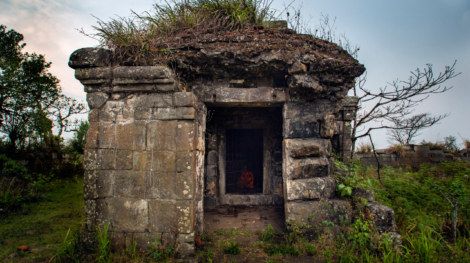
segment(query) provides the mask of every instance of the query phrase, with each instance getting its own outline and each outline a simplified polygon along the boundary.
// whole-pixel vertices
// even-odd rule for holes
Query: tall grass
[[[220,29],[230,31],[248,27],[259,26],[268,27],[273,19],[275,13],[270,7],[272,0],[165,0],[163,4],[154,4],[152,10],[141,14],[133,13],[131,18],[119,17],[111,19],[108,23],[98,18],[98,25],[93,27],[96,33],[89,35],[98,40],[101,46],[111,49],[117,52],[118,57],[128,63],[132,61],[140,61],[145,56],[147,62],[159,57],[158,51],[165,52],[168,50],[159,48],[158,45],[166,42],[170,37],[174,37],[184,32],[190,34]]]

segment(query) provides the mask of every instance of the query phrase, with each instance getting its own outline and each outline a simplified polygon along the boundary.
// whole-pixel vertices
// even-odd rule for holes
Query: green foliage
[[[292,256],[300,255],[300,251],[295,248],[294,246],[285,244],[271,244],[273,245],[269,245],[263,250],[270,256],[278,254],[285,255],[294,255]]]
[[[351,196],[353,188],[358,187],[363,187],[367,185],[371,186],[374,183],[372,179],[365,179],[359,176],[359,174],[363,168],[359,162],[352,162],[349,164],[345,164],[339,161],[335,161],[335,165],[336,171],[334,176],[336,180],[337,184],[337,191],[340,196]]]
[[[173,244],[171,244],[167,247],[163,246],[158,238],[160,237],[157,234],[155,237],[155,241],[151,242],[150,241],[150,245],[149,254],[150,258],[159,261],[165,261],[169,258],[173,256],[174,256],[174,248]]]
[[[84,148],[86,140],[86,135],[89,128],[89,124],[87,121],[83,121],[81,122],[80,122],[79,126],[73,137],[71,141],[71,147],[73,151],[82,154],[84,153]]]
[[[233,240],[229,240],[228,244],[224,247],[224,253],[227,254],[236,255],[240,254],[242,250],[241,249],[239,243]]]
[[[13,147],[15,147],[17,142],[35,134],[40,135],[44,133],[50,125],[45,119],[46,111],[49,107],[58,97],[60,92],[59,81],[47,71],[51,63],[47,63],[43,55],[31,54],[21,52],[25,45],[20,43],[23,39],[23,35],[13,30],[6,31],[6,27],[0,24],[0,92],[2,95],[0,98],[0,131],[8,135]]]
[[[107,231],[109,230],[110,222],[102,227],[98,227],[96,230],[96,240],[98,245],[97,252],[97,261],[100,263],[106,263],[111,262],[110,254],[111,250],[111,246],[112,232]]]
[[[71,115],[83,112],[85,106],[73,99],[61,94],[61,89],[58,84],[59,80],[48,72],[51,63],[46,62],[44,55],[31,54],[21,52],[26,44],[20,44],[23,40],[23,35],[13,30],[6,31],[6,26],[0,24],[0,95],[0,132],[7,134],[10,144],[9,151],[14,152],[18,146],[24,147],[39,142],[45,142],[52,137],[52,127],[57,126],[59,133],[59,138],[68,123],[68,119]]]
[[[322,224],[328,227],[334,226],[334,223],[332,222],[327,221],[323,221]]]
[[[268,242],[273,240],[275,231],[271,224],[268,224],[268,230],[266,231],[263,230],[261,233],[260,238],[260,240],[264,241],[268,241]]]
[[[361,218],[357,218],[355,223],[352,226],[352,230],[350,231],[350,235],[348,239],[357,244],[362,248],[370,244],[371,243],[372,229],[373,225],[372,222],[368,221],[362,221]]]
[[[200,251],[199,258],[202,262],[203,263],[212,263],[213,261],[212,262],[212,257],[214,256],[213,252],[210,250],[206,251],[208,252]]]

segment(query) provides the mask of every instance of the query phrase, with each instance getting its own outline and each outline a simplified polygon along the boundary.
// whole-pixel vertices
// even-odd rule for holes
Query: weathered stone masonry
[[[339,214],[328,214],[324,202],[343,207],[343,218],[351,217],[351,207],[347,201],[335,200],[336,183],[332,176],[334,160],[331,153],[349,155],[350,139],[350,121],[355,113],[355,99],[346,97],[348,90],[354,86],[354,78],[362,74],[365,68],[336,45],[307,36],[294,34],[288,30],[248,30],[240,34],[212,33],[197,37],[185,35],[174,42],[175,58],[171,68],[164,66],[123,66],[112,62],[112,53],[108,50],[89,48],[77,50],[71,56],[69,64],[75,70],[75,76],[84,85],[90,110],[89,116],[90,127],[88,132],[84,159],[86,172],[84,185],[87,230],[91,232],[101,225],[110,223],[116,243],[124,245],[127,239],[137,238],[141,249],[156,235],[164,242],[177,242],[179,257],[193,255],[195,237],[203,235],[203,210],[223,205],[284,205],[286,220],[320,225],[323,219],[338,220]],[[231,194],[226,191],[226,134],[229,129],[260,129],[263,135],[262,180],[259,194]],[[380,206],[368,196],[371,213],[377,214],[376,225],[383,225],[382,230],[394,231],[393,210]],[[311,214],[318,215],[313,222],[308,219]]]

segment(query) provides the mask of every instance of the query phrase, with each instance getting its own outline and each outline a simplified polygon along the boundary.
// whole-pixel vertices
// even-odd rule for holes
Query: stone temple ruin
[[[256,206],[284,206],[286,221],[315,225],[327,220],[337,223],[352,216],[352,208],[349,201],[337,198],[335,194],[336,182],[332,176],[334,159],[331,154],[350,156],[350,124],[356,108],[356,100],[346,95],[354,85],[354,79],[366,69],[337,45],[285,29],[257,29],[233,33],[209,31],[196,37],[191,32],[182,34],[166,46],[171,46],[175,53],[173,63],[168,65],[157,62],[150,66],[113,62],[113,51],[97,48],[85,48],[75,51],[70,58],[69,66],[75,69],[75,76],[84,85],[90,110],[85,156],[85,179],[84,186],[87,231],[93,232],[97,226],[109,223],[118,244],[125,244],[126,238],[137,238],[140,247],[145,248],[154,233],[163,239],[176,241],[178,245],[178,256],[182,258],[194,254],[195,240],[204,233],[204,210],[225,206],[245,205]],[[368,193],[362,196],[370,201],[368,207],[380,231],[394,231],[394,216],[392,210],[373,201],[373,194]],[[327,209],[329,205],[340,209]]]

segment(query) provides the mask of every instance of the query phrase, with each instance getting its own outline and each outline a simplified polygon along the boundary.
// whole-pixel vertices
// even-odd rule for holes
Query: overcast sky
[[[367,88],[375,90],[397,79],[408,79],[411,70],[425,67],[427,63],[433,63],[435,73],[442,71],[445,65],[450,65],[457,59],[456,69],[461,75],[445,83],[446,86],[453,86],[453,89],[443,94],[432,96],[416,109],[417,113],[429,112],[436,115],[450,113],[449,117],[436,126],[423,131],[423,134],[415,141],[428,140],[435,141],[449,135],[470,138],[470,83],[470,0],[406,0],[384,1],[362,0],[326,0],[304,1],[296,0],[293,6],[302,5],[302,13],[313,29],[323,14],[336,19],[336,32],[346,34],[350,41],[360,47],[359,60],[368,70]],[[0,0],[0,23],[23,34],[27,45],[25,50],[45,55],[47,61],[52,62],[51,73],[59,78],[64,93],[81,101],[86,99],[83,87],[74,77],[74,71],[67,66],[70,54],[75,50],[84,47],[97,46],[97,41],[80,34],[77,30],[82,28],[88,33],[93,33],[91,26],[96,25],[96,17],[108,22],[110,17],[129,16],[132,10],[141,13],[151,9],[155,0],[92,0]],[[374,137],[379,147],[386,147],[388,143],[384,132],[374,132]],[[271,7],[277,10],[284,10],[283,6],[291,2],[274,0]]]

